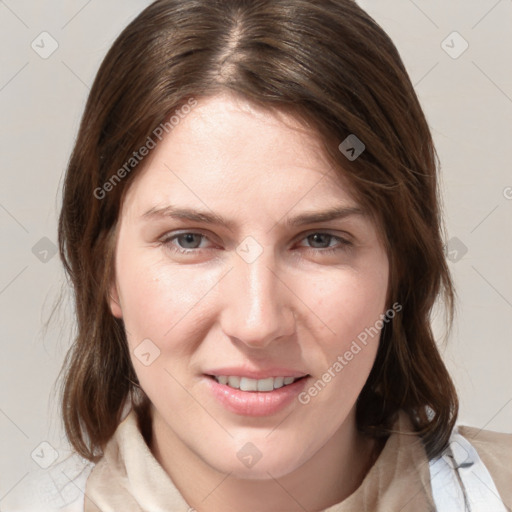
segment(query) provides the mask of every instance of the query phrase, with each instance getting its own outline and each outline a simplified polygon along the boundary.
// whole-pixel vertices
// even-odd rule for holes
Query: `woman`
[[[454,430],[458,407],[455,389],[437,350],[429,319],[434,302],[441,296],[451,317],[454,292],[443,252],[434,147],[424,115],[396,49],[381,28],[351,0],[205,1],[158,0],[137,17],[117,39],[104,61],[93,85],[67,172],[59,228],[61,255],[75,291],[78,334],[65,363],[62,405],[66,434],[79,455],[94,463],[84,480],[85,496],[74,504],[80,510],[264,511],[461,510],[505,510],[512,505],[510,436],[464,428]]]

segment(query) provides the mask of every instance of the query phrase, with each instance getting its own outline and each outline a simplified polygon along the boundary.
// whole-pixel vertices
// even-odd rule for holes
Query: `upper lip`
[[[226,367],[222,368],[218,368],[205,371],[205,375],[218,376],[236,376],[250,378],[258,380],[273,377],[288,377],[299,378],[309,375],[305,372],[283,367],[275,367],[264,369],[252,369],[245,367]]]

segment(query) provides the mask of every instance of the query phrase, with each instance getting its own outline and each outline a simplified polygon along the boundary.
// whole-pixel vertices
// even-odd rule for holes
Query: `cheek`
[[[118,257],[117,281],[125,325],[132,343],[140,339],[147,338],[169,342],[179,341],[180,337],[173,336],[173,332],[177,332],[190,322],[191,315],[197,314],[201,308],[201,301],[215,285],[221,275],[220,270],[202,269],[192,266],[171,267],[157,251],[140,251]]]
[[[365,383],[374,362],[378,347],[382,325],[381,315],[385,313],[386,305],[388,274],[387,266],[383,263],[379,265],[374,262],[363,270],[346,269],[320,279],[309,279],[307,291],[305,286],[299,293],[306,297],[313,313],[310,317],[309,329],[312,334],[311,342],[306,349],[310,359],[319,361],[313,387],[305,390],[302,403],[329,407],[331,403],[344,404],[337,413],[341,418],[355,401]]]
[[[386,306],[387,284],[387,272],[385,267],[381,267],[381,272],[370,270],[365,272],[347,269],[327,275],[320,279],[311,278],[305,282],[297,289],[302,297],[307,297],[307,304],[310,308],[312,317],[316,317],[316,324],[322,327],[322,332],[329,333],[322,337],[327,345],[337,348],[341,348],[366,329],[372,327],[384,312]]]
[[[157,403],[165,397],[165,403],[183,404],[190,398],[180,384],[183,380],[183,369],[196,349],[198,344],[207,335],[209,314],[205,306],[205,298],[218,280],[218,272],[183,266],[178,268],[169,266],[156,251],[145,251],[138,253],[134,251],[130,254],[120,255],[118,259],[118,288],[121,301],[131,360],[140,383],[153,402]]]

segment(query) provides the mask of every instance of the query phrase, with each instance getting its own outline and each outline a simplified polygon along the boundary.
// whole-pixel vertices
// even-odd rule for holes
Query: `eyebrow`
[[[181,208],[174,206],[160,207],[153,207],[142,215],[143,219],[160,218],[171,218],[179,220],[186,220],[206,224],[219,225],[231,230],[234,222],[228,220],[221,216],[212,212],[203,211],[187,208]],[[364,210],[357,206],[337,206],[325,210],[319,211],[304,212],[296,216],[287,218],[284,223],[289,227],[294,227],[325,222],[342,219],[352,216],[365,216]]]

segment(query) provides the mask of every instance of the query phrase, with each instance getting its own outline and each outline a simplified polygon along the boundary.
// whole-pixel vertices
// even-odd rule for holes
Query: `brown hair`
[[[123,196],[136,174],[138,161],[131,158],[161,124],[189,99],[209,96],[227,89],[272,111],[291,111],[319,135],[334,169],[349,182],[358,200],[371,211],[383,233],[390,263],[389,305],[398,302],[403,308],[382,331],[375,364],[357,402],[357,420],[360,430],[374,436],[386,436],[399,408],[406,411],[423,440],[429,456],[436,456],[445,446],[457,416],[458,404],[455,389],[438,351],[430,325],[430,316],[435,300],[441,293],[452,321],[454,292],[444,255],[436,172],[438,162],[430,132],[412,85],[395,46],[375,21],[351,0],[158,0],[145,9],[118,37],[102,63],[90,93],[66,175],[59,225],[60,254],[74,289],[78,332],[62,369],[62,413],[67,436],[78,453],[96,462],[119,422],[127,398],[139,412],[149,406],[130,361],[123,323],[112,315],[109,306],[109,290],[112,280],[117,221]],[[366,146],[365,152],[351,162],[337,147],[349,134],[355,134]],[[124,167],[122,178],[112,182],[115,171]]]

